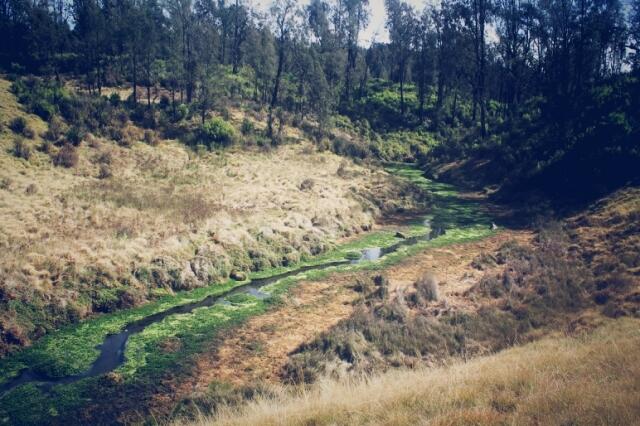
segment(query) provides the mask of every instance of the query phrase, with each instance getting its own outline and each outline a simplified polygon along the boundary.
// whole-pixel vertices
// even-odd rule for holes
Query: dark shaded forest
[[[105,115],[126,114],[147,128],[159,129],[168,137],[178,136],[190,145],[230,145],[223,121],[206,122],[210,110],[223,111],[230,102],[249,102],[266,111],[267,125],[262,144],[278,144],[283,121],[313,123],[304,127],[319,144],[325,144],[338,153],[358,157],[419,161],[430,167],[450,161],[470,160],[489,165],[476,170],[480,183],[500,183],[508,196],[532,188],[560,197],[590,198],[638,178],[640,168],[639,125],[640,115],[640,4],[609,0],[447,0],[418,10],[399,0],[385,0],[389,42],[358,42],[370,16],[368,0],[313,1],[303,6],[291,0],[277,0],[265,14],[243,1],[179,0],[2,0],[0,11],[0,65],[14,81],[14,90],[26,106],[55,126],[58,115],[73,123],[71,141],[85,131],[102,131],[118,139]],[[331,135],[330,129],[343,127],[360,135],[365,145],[349,145]],[[133,87],[131,97],[121,100],[118,94],[100,97],[106,87]],[[186,133],[181,121],[199,116],[202,127]],[[64,89],[69,81],[76,82],[85,97]],[[377,139],[374,147],[365,143]]]

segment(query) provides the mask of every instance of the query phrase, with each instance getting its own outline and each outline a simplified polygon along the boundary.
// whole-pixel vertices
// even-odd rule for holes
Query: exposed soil
[[[212,346],[211,350],[198,356],[191,377],[178,383],[164,383],[167,390],[154,396],[151,411],[166,416],[177,401],[190,396],[204,393],[211,382],[224,382],[239,386],[248,386],[260,383],[279,383],[282,369],[292,351],[349,316],[353,311],[352,303],[360,296],[352,287],[359,277],[370,276],[371,272],[336,274],[322,281],[302,282],[296,286],[282,304],[266,314],[252,318],[241,327],[229,330]],[[391,291],[408,287],[429,270],[438,277],[441,292],[451,306],[471,308],[471,301],[463,297],[463,293],[486,272],[471,267],[472,260],[482,253],[495,251],[507,241],[514,240],[523,245],[530,244],[532,232],[506,230],[481,241],[452,245],[445,248],[430,249],[385,270],[384,274],[389,280]]]

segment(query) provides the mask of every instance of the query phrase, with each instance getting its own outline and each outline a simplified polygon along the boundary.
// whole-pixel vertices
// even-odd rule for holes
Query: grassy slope
[[[243,145],[223,152],[195,152],[174,141],[165,140],[153,147],[138,141],[129,149],[107,139],[91,138],[79,148],[79,163],[73,168],[54,167],[48,154],[38,151],[47,124],[34,115],[26,114],[10,90],[10,82],[0,78],[0,171],[0,312],[0,356],[62,326],[99,312],[109,312],[137,305],[180,290],[226,282],[231,270],[265,270],[306,261],[322,261],[311,256],[331,249],[336,240],[369,230],[382,210],[415,207],[413,195],[380,169],[363,167],[328,152],[318,153],[297,129],[287,128],[289,139],[301,142],[267,151]],[[34,152],[29,160],[17,159],[12,152],[14,135],[6,125],[15,116],[23,116],[37,135],[26,142]],[[113,177],[99,180],[99,168],[108,163]],[[244,112],[234,109],[232,122],[238,127]],[[313,184],[302,189],[301,183],[310,178]],[[391,232],[377,237],[392,240]]]
[[[481,424],[635,424],[640,415],[640,336],[638,320],[625,319],[609,322],[590,335],[577,337],[553,337],[465,363],[459,362],[447,367],[428,370],[394,371],[360,382],[341,383],[325,382],[300,395],[282,394],[275,399],[257,400],[238,412],[228,411],[213,419],[202,419],[198,424],[293,424]]]
[[[188,367],[188,357],[201,350],[204,343],[211,340],[220,330],[237,324],[248,317],[262,312],[269,307],[269,301],[261,301],[246,296],[230,309],[219,305],[198,310],[193,314],[170,317],[132,337],[127,348],[127,363],[116,371],[116,382],[123,380],[126,386],[152,386],[167,368]],[[107,334],[118,330],[126,323],[172,306],[203,298],[207,295],[219,293],[233,286],[234,281],[222,286],[214,286],[183,293],[176,297],[167,297],[139,308],[104,316],[85,322],[80,327],[70,327],[47,337],[33,347],[1,362],[3,373],[0,379],[7,379],[26,364],[50,375],[65,375],[86,369],[98,353],[93,347]],[[319,279],[337,271],[371,270],[382,269],[426,248],[435,247],[482,238],[491,233],[484,214],[476,212],[475,217],[471,222],[473,207],[460,200],[452,188],[427,181],[416,170],[396,167],[393,172],[434,193],[439,202],[431,215],[432,221],[444,222],[443,216],[449,216],[448,232],[439,238],[402,249],[374,262],[334,267],[320,271],[312,271],[282,280],[264,289],[279,295],[301,279]],[[40,393],[32,386],[21,386],[1,401],[0,413],[19,423],[30,423],[39,421],[45,413],[54,410],[67,415],[82,406],[91,406],[92,402],[83,398],[83,394],[93,394],[96,388],[102,388],[101,392],[107,392],[101,378],[82,381],[68,386],[57,386],[53,393],[47,396]],[[311,259],[303,264],[320,263],[343,259],[349,252],[372,246],[386,246],[399,241],[392,231],[382,231],[368,234],[341,245],[326,253]],[[429,229],[419,222],[402,230],[408,235],[423,234]],[[284,268],[276,268],[254,274],[255,277],[282,272]],[[463,202],[456,210],[451,210],[458,202]],[[17,400],[29,401],[18,405]]]
[[[105,315],[77,326],[72,326],[51,334],[30,349],[0,362],[3,372],[0,376],[0,383],[13,376],[27,365],[52,377],[74,374],[87,369],[99,353],[96,347],[106,335],[120,330],[125,324],[172,307],[202,299],[207,296],[223,293],[238,283],[229,280],[224,285],[212,286],[181,293],[176,296],[167,296],[138,308]],[[477,212],[477,205],[468,204],[458,198],[452,187],[425,180],[418,170],[397,166],[390,168],[395,174],[433,193],[439,206],[431,215],[432,221],[442,223],[449,228],[445,235],[431,241],[424,241],[391,254],[376,262],[365,264],[344,266],[321,271],[314,271],[284,280],[281,284],[290,285],[302,278],[321,278],[336,270],[345,271],[367,269],[381,269],[426,248],[435,247],[482,238],[490,233],[486,216]],[[367,234],[340,245],[325,253],[302,262],[297,266],[271,268],[251,274],[252,278],[265,277],[307,265],[320,264],[344,259],[349,253],[367,247],[384,247],[399,241],[393,231],[383,230]],[[141,342],[156,344],[168,336],[166,331],[162,333],[147,331],[133,338],[127,354],[132,354],[135,348],[140,349]],[[128,356],[131,361],[124,370],[131,372],[142,363],[150,351],[141,351],[135,356]],[[406,235],[424,234],[427,230],[420,222],[407,228]],[[172,333],[181,331],[179,326]]]

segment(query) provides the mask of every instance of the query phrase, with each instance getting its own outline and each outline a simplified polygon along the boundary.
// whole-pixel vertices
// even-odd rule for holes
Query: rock
[[[234,270],[233,270],[230,275],[230,278],[237,281],[246,281],[247,279],[248,278],[246,273],[242,271]]]

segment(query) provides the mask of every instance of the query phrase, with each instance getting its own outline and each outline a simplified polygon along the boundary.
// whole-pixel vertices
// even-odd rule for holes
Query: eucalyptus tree
[[[195,58],[194,45],[196,34],[196,18],[193,5],[192,0],[164,0],[164,7],[170,20],[171,30],[171,35],[181,67],[181,100],[182,98],[182,90],[186,91],[186,103],[192,103],[194,93],[196,86],[196,62]]]
[[[631,51],[629,60],[634,71],[640,72],[640,0],[632,0],[630,13],[629,14],[629,35],[630,35],[627,47]]]
[[[487,25],[490,21],[492,5],[489,0],[454,0],[459,16],[464,21],[464,28],[472,41],[474,57],[473,90],[472,96],[473,100],[473,121],[476,122],[478,106],[480,109],[480,128],[482,137],[486,136],[486,110],[487,106],[486,93],[487,45],[486,39]]]
[[[368,0],[341,0],[338,5],[344,9],[337,12],[344,16],[344,20],[341,21],[344,28],[345,45],[347,53],[344,81],[343,103],[347,105],[351,103],[354,75],[357,64],[359,48],[358,43],[361,30],[366,27],[369,21]]]
[[[86,81],[91,91],[95,89],[99,94],[104,83],[106,60],[109,44],[109,27],[108,22],[99,2],[96,0],[73,0],[71,5],[72,17],[74,24],[74,34],[78,42],[80,55],[83,59],[80,70],[86,77]]]
[[[291,34],[296,24],[296,20],[297,10],[295,1],[291,0],[276,0],[271,7],[270,11],[273,21],[273,27],[276,39],[276,43],[277,65],[269,107],[267,127],[267,135],[273,138],[273,117],[274,109],[278,106],[280,88],[288,54],[290,49]]]
[[[400,89],[400,104],[401,112],[404,116],[406,110],[404,89],[408,71],[410,66],[411,53],[413,52],[414,35],[416,24],[415,12],[411,6],[404,2],[399,0],[385,0],[385,5],[387,13],[387,19],[386,26],[389,32],[392,59],[396,65],[396,79],[399,83]]]
[[[248,33],[247,42],[246,58],[248,65],[253,69],[254,87],[254,99],[258,102],[265,104],[269,102],[269,97],[275,72],[275,60],[276,54],[273,36],[268,27],[262,22],[258,21],[255,26],[251,26]]]
[[[235,0],[234,6],[230,6],[231,14],[233,18],[233,27],[231,56],[232,68],[232,73],[237,74],[240,66],[242,62],[243,46],[247,38],[250,22],[248,10],[246,8],[239,0]]]
[[[136,49],[140,49],[140,52],[135,52],[136,55],[140,53],[147,94],[147,106],[151,108],[151,88],[157,84],[165,76],[165,63],[162,59],[166,44],[166,18],[157,0],[139,0],[135,7],[139,10],[137,22],[137,27],[136,36],[140,38],[136,42]]]
[[[417,23],[414,33],[416,53],[416,57],[417,73],[416,71],[418,94],[419,110],[418,112],[420,119],[424,119],[426,98],[430,89],[433,85],[435,76],[436,56],[436,32],[434,28],[434,24],[433,11],[432,7],[425,7]]]

